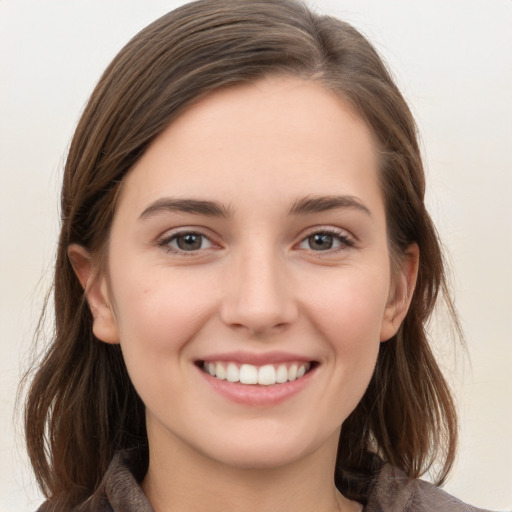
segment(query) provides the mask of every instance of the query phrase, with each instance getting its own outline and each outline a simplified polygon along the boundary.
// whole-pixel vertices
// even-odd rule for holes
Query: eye
[[[162,240],[159,245],[163,246],[171,252],[194,252],[210,248],[213,246],[213,242],[203,234],[192,232],[180,232],[173,235]]]
[[[347,247],[351,247],[355,244],[349,237],[339,232],[325,231],[319,231],[310,234],[300,242],[299,247],[301,249],[305,249],[319,252],[326,251],[339,250]]]

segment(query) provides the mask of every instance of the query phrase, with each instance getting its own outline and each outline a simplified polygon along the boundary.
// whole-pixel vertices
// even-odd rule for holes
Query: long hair
[[[456,414],[450,392],[430,349],[425,327],[439,294],[444,291],[450,306],[439,239],[424,205],[425,182],[415,124],[409,108],[373,47],[358,31],[338,19],[313,13],[302,3],[292,0],[200,0],[174,10],[145,28],[124,47],[103,74],[88,103],[76,129],[65,166],[61,200],[61,228],[54,277],[55,335],[36,371],[28,393],[25,414],[26,440],[35,475],[53,510],[70,509],[91,495],[99,484],[115,451],[138,446],[143,473],[148,458],[144,406],[130,382],[119,346],[101,342],[92,334],[92,317],[79,282],[66,255],[70,244],[77,243],[99,256],[107,244],[120,183],[155,138],[185,109],[209,92],[231,85],[250,82],[271,74],[291,75],[314,81],[340,95],[367,123],[378,141],[380,156],[379,180],[385,203],[392,260],[396,263],[410,243],[418,244],[420,252],[419,276],[410,308],[398,334],[381,346],[374,374],[362,401],[343,424],[337,457],[336,484],[346,496],[364,500],[365,476],[376,469],[374,454],[417,478],[437,461],[439,465],[438,483],[445,478],[453,462],[457,435]]]

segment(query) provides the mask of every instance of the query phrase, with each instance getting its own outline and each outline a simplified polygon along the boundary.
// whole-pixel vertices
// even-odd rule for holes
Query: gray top
[[[372,484],[367,503],[364,507],[364,512],[490,512],[470,506],[451,496],[439,488],[427,482],[417,479],[410,479],[400,470],[388,464],[384,464]],[[97,491],[84,503],[74,510],[82,512],[154,512],[142,490],[130,467],[133,463],[128,452],[119,452],[113,459]],[[44,512],[48,510],[47,504],[43,504],[37,512]]]

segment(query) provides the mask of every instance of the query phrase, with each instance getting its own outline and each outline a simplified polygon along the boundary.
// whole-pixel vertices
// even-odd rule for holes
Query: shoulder
[[[364,512],[490,512],[490,511],[473,507],[462,502],[430,483],[417,479],[411,479],[402,471],[388,464],[384,464],[373,479]],[[98,489],[88,500],[75,508],[73,512],[154,512],[142,490],[136,476],[139,463],[138,458],[133,456],[133,452],[119,452],[113,459]],[[47,502],[41,506],[37,512],[48,512],[52,509]]]
[[[116,453],[98,489],[84,505],[76,510],[76,512],[154,512],[142,490],[139,482],[136,476],[140,465],[140,458],[137,450],[128,450]]]
[[[481,509],[466,504],[437,487],[422,480],[408,478],[404,472],[386,463],[374,480],[368,502],[365,508],[365,512],[437,512],[441,511],[452,512],[487,512]]]
[[[144,494],[137,478],[139,459],[133,451],[117,452],[105,474],[101,483],[94,493],[84,502],[72,509],[73,512],[153,512],[152,508]],[[63,509],[46,501],[36,512],[50,512]]]

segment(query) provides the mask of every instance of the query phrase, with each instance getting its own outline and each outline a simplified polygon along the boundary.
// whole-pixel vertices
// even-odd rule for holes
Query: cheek
[[[171,402],[174,410],[179,416],[190,417],[193,412],[186,409],[188,402],[180,399],[184,396],[189,396],[192,385],[190,381],[190,371],[186,367],[191,364],[190,349],[190,342],[210,317],[212,300],[205,291],[193,293],[199,283],[195,281],[191,283],[189,279],[180,279],[170,275],[169,269],[162,269],[139,273],[145,277],[138,280],[135,272],[131,273],[131,278],[118,283],[115,289],[117,294],[116,310],[121,348],[129,376],[138,394],[149,411],[167,411]]]
[[[117,280],[115,308],[121,346],[127,367],[134,383],[147,379],[148,383],[153,379],[157,379],[157,374],[161,370],[168,380],[176,371],[176,366],[187,361],[186,355],[187,345],[211,314],[213,300],[203,289],[194,293],[198,283],[171,275],[168,269],[162,268],[149,272],[131,272],[131,279]]]
[[[366,390],[374,370],[380,346],[380,333],[388,297],[389,283],[385,274],[370,274],[363,272],[334,279],[320,291],[317,289],[311,299],[311,316],[325,343],[327,360],[331,359],[333,363],[331,369],[334,382],[332,403],[337,404],[339,416],[343,419],[354,409]]]
[[[356,272],[344,273],[333,277],[322,287],[309,287],[309,296],[310,306],[318,328],[323,332],[326,338],[332,342],[341,353],[346,351],[355,355],[359,352],[364,356],[364,346],[370,344],[380,344],[380,332],[388,300],[389,290],[389,281],[385,273],[369,272],[362,269]]]

